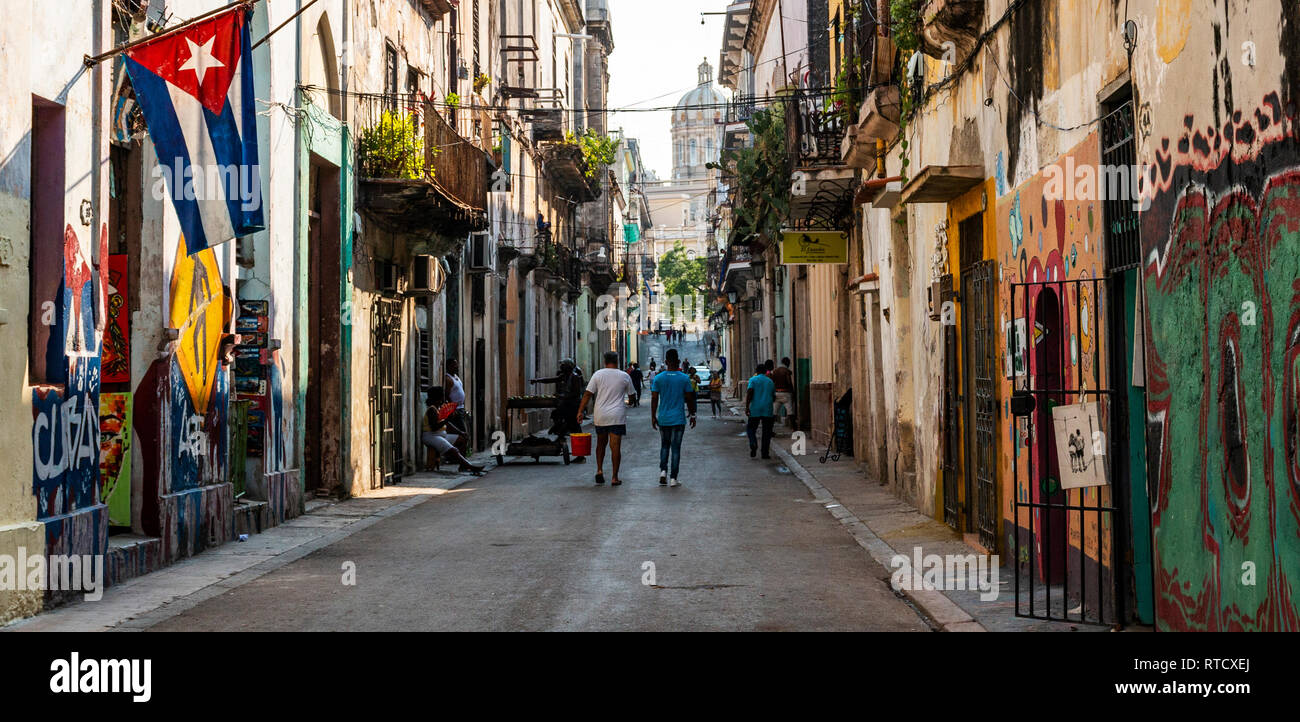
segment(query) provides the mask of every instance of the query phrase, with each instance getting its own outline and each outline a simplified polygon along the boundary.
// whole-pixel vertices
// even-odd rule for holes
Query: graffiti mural
[[[38,498],[38,518],[43,519],[65,514],[94,505],[98,501],[99,461],[98,419],[100,374],[98,359],[77,359],[71,361],[66,385],[60,386],[38,386],[33,388],[33,417],[34,477],[33,492]]]
[[[125,254],[109,255],[109,270],[106,297],[106,317],[101,358],[102,381],[106,384],[130,382],[129,312],[127,308],[128,290],[127,286],[128,258]]]
[[[114,526],[130,526],[131,501],[130,484],[131,474],[132,398],[130,393],[104,393],[100,395],[99,422],[101,498],[108,507],[110,524]]]
[[[999,200],[997,205],[998,247],[1001,285],[999,295],[999,348],[1008,371],[1022,383],[1035,378],[1039,388],[1087,388],[1101,370],[1093,368],[1091,331],[1096,320],[1087,316],[1094,303],[1087,295],[1091,290],[1087,284],[1054,282],[1095,278],[1101,264],[1097,239],[1101,234],[1099,201],[1091,199],[1092,193],[1060,184],[1063,170],[1065,183],[1088,178],[1085,169],[1095,169],[1100,162],[1100,137],[1095,131],[1053,164]],[[1024,510],[1017,519],[1014,502],[1044,501],[1050,496],[1061,493],[1059,463],[1068,463],[1055,458],[1050,409],[1032,427],[1012,415],[1007,405],[1000,416],[1001,434],[998,479],[1013,479],[1013,489],[1004,489],[1002,515],[1007,521],[1004,543],[1009,551],[1014,549],[1015,524],[1022,529],[1022,543],[1029,540],[1030,519]],[[1096,515],[1090,515],[1082,529],[1076,514],[1055,522],[1054,528],[1063,531],[1070,547],[1083,547],[1090,558],[1109,559],[1108,534],[1098,534]],[[1047,466],[1043,479],[1030,480],[1028,462],[1031,446]],[[1032,537],[1040,564],[1048,556],[1042,533]],[[1004,378],[999,396],[1009,405],[1013,379]],[[1095,504],[1094,494],[1109,494],[1108,490],[1088,489],[1083,491],[1087,504]],[[1020,289],[1013,305],[1010,287],[1014,283],[1043,284]],[[1041,511],[1032,523],[1035,530],[1045,529]],[[1061,405],[1078,400],[1063,397],[1052,400]],[[1041,386],[1049,377],[1057,380],[1049,386]]]
[[[1218,130],[1187,116],[1182,138],[1160,140],[1147,181],[1154,202],[1142,218],[1148,376],[1147,443],[1152,479],[1158,623],[1165,630],[1300,630],[1300,416],[1300,280],[1300,151],[1297,147],[1297,118],[1285,116],[1277,94],[1270,94],[1254,112],[1238,112]]]
[[[233,310],[232,302],[224,288],[215,253],[210,248],[189,256],[185,250],[185,240],[181,236],[171,279],[169,313],[171,327],[180,331],[175,353],[178,369],[194,408],[201,414],[209,410],[218,376],[222,375],[219,358],[221,341],[230,323]]]
[[[107,262],[96,273],[74,229],[68,224],[64,232],[58,275],[34,284],[34,317],[44,332],[34,355],[33,377],[46,381],[32,387],[33,492],[38,502],[37,519],[49,520],[94,508],[99,502],[99,400],[101,370],[99,358],[101,335],[105,314],[104,291],[107,279]],[[100,258],[107,260],[107,226],[100,233]],[[40,289],[56,285],[58,290],[50,296]],[[54,250],[48,247],[36,250],[42,256]],[[103,526],[97,521],[86,527],[93,530]]]

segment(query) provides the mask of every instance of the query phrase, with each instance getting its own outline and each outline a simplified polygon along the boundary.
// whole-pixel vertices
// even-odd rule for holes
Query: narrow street
[[[658,436],[650,427],[648,392],[640,408],[630,409],[622,487],[594,485],[594,458],[583,464],[510,464],[381,522],[153,627],[178,631],[263,630],[267,631],[390,630],[928,630],[921,618],[889,588],[887,571],[870,558],[792,474],[779,472],[779,461],[749,460],[738,417],[714,420],[706,414],[683,443],[682,487],[670,489],[657,485]],[[356,586],[341,584],[343,564],[356,562]],[[653,562],[656,586],[643,585],[643,562]]]

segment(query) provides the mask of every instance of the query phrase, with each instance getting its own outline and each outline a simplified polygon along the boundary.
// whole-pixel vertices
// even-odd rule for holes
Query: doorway
[[[313,154],[309,164],[308,235],[308,323],[305,353],[308,357],[305,401],[304,488],[319,495],[335,493],[341,483],[339,419],[343,418],[339,369],[340,355],[340,173],[338,168]]]
[[[996,474],[996,434],[995,425],[996,403],[994,312],[996,304],[996,260],[984,258],[983,213],[976,213],[960,222],[958,227],[961,259],[961,341],[962,378],[961,391],[964,472],[963,477],[965,532],[978,534],[979,544],[991,554],[998,549]]]

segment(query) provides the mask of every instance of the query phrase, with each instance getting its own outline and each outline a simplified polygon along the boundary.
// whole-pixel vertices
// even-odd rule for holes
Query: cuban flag
[[[161,177],[174,204],[189,254],[264,229],[249,25],[250,9],[234,5],[230,11],[127,51],[125,63],[157,153]]]

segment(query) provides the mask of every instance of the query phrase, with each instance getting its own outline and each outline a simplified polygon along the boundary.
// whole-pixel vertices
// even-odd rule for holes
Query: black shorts
[[[622,436],[626,435],[626,427],[625,423],[620,425],[600,426],[595,426],[594,428],[597,434],[612,434],[618,436]]]

